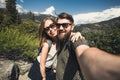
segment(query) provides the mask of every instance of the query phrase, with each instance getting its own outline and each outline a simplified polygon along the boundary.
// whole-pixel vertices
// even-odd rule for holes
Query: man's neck
[[[66,36],[64,39],[60,40],[60,47],[62,48],[66,43],[67,42],[71,39],[70,38],[71,33],[67,35]]]

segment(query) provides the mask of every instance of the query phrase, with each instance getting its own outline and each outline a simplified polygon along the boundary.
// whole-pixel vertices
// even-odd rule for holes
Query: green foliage
[[[29,33],[33,33],[38,31],[38,23],[36,23],[31,20],[25,20],[27,21],[23,21],[23,23],[18,26],[20,26],[19,29],[23,31],[21,32]]]
[[[3,29],[0,33],[0,44],[1,44],[0,48],[1,52],[3,52],[9,54],[16,54],[20,56],[18,57],[24,57],[22,56],[26,57],[25,56],[29,57],[34,58],[37,52],[37,39],[35,39],[33,35],[25,34],[20,33],[18,29],[4,28],[6,29]]]
[[[117,18],[112,20],[111,20],[99,23],[91,24],[82,25],[75,27],[75,31],[80,31],[83,35],[83,37],[84,35],[87,41],[88,41],[89,45],[93,47],[97,47],[103,50],[113,54],[120,54],[120,48],[119,50],[120,46],[120,17]]]
[[[10,59],[16,59],[14,58],[18,59],[22,58],[23,59],[35,59],[37,53],[38,43],[38,23],[36,23],[30,20],[26,21],[23,21],[23,23],[18,25],[19,24],[10,24],[9,26],[5,26],[1,28],[0,33],[0,53],[2,53],[2,55]]]
[[[2,23],[3,25],[1,26],[9,26],[11,24],[9,23],[13,23],[11,21],[11,17],[9,15],[5,15]]]

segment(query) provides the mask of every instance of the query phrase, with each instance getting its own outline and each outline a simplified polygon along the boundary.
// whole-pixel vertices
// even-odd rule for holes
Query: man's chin
[[[65,37],[63,35],[59,35],[58,37],[60,41],[64,40]]]

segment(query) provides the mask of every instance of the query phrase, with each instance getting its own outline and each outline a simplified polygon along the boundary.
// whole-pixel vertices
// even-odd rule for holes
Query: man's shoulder
[[[75,50],[78,46],[83,45],[88,45],[88,44],[87,40],[83,39],[79,39],[73,43],[71,41],[71,45]]]

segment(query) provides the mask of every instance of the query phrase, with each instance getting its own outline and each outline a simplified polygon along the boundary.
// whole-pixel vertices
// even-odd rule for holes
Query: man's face
[[[57,21],[57,25],[56,25],[58,28],[58,38],[61,40],[65,39],[66,37],[70,35],[71,31],[74,29],[74,25],[67,19],[58,19]]]

